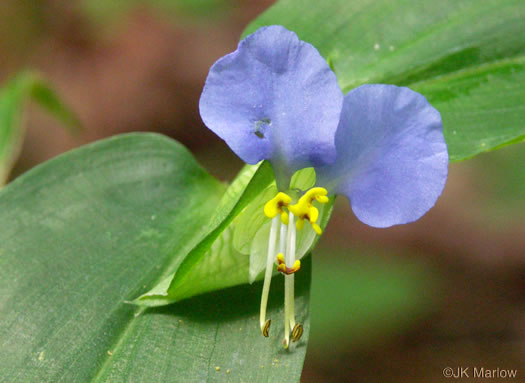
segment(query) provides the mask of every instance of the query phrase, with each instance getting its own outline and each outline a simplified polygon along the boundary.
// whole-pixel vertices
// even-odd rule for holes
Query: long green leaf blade
[[[223,192],[223,186],[202,170],[183,146],[161,136],[136,134],[118,137],[96,143],[56,158],[19,177],[0,192],[0,341],[0,381],[13,382],[44,381],[89,381],[109,356],[107,352],[126,335],[128,325],[134,318],[135,307],[126,303],[143,289],[155,284],[160,277],[164,267],[171,262],[172,251],[189,244],[210,217]],[[152,346],[146,339],[140,347]]]
[[[299,382],[306,352],[306,344],[309,334],[309,294],[311,275],[311,257],[306,257],[296,279],[296,319],[305,326],[301,341],[292,345],[289,351],[282,349],[284,309],[283,311],[284,283],[281,275],[273,279],[267,316],[272,319],[270,338],[261,336],[258,319],[261,283],[240,286],[197,297],[165,307],[151,308],[136,317],[126,331],[126,335],[111,352],[112,356],[107,359],[95,381],[108,383],[136,381],[151,382]]]

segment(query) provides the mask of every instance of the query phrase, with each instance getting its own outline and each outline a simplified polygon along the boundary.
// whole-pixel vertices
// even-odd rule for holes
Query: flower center
[[[289,347],[290,331],[293,343],[298,341],[303,334],[303,325],[295,323],[294,297],[294,273],[300,270],[300,260],[296,260],[296,230],[303,230],[305,220],[309,222],[316,233],[321,236],[322,230],[317,223],[319,216],[319,209],[313,205],[314,201],[324,204],[328,202],[327,190],[321,187],[314,187],[306,192],[295,204],[291,204],[293,199],[285,193],[280,192],[264,205],[264,214],[272,220],[269,238],[267,262],[261,302],[260,319],[261,333],[268,338],[271,320],[266,320],[266,309],[274,263],[277,259],[277,270],[283,274],[285,279],[285,297],[284,338],[283,343],[285,348]],[[276,253],[276,245],[279,230],[279,248]],[[293,223],[297,217],[297,223]]]

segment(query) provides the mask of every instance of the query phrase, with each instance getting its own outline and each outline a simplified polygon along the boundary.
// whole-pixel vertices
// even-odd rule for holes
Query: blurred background
[[[462,163],[452,164],[447,185],[435,208],[416,223],[388,229],[373,229],[359,222],[353,215],[347,201],[338,199],[334,215],[314,254],[310,341],[302,382],[441,382],[444,367],[519,368],[523,379],[525,371],[525,144],[518,144]],[[78,115],[84,126],[83,133],[72,136],[55,121],[33,106],[27,112],[27,135],[22,152],[11,178],[58,154],[89,142],[120,133],[134,131],[155,131],[171,136],[186,145],[212,174],[222,180],[231,180],[242,164],[226,145],[204,127],[198,113],[198,100],[209,68],[215,60],[234,49],[243,30],[250,21],[272,4],[273,0],[2,0],[0,6],[0,82],[4,82],[22,68],[36,68],[52,83],[62,98]]]

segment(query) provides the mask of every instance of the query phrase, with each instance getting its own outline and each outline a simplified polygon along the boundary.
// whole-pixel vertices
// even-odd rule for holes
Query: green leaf
[[[173,268],[168,276],[150,291],[144,294],[134,301],[138,304],[150,306],[165,305],[201,293],[248,282],[248,270],[249,258],[238,252],[233,246],[233,233],[234,227],[230,225],[246,206],[262,192],[273,180],[273,171],[269,162],[263,162],[258,165],[252,166],[245,166],[227,190],[209,224],[201,241],[191,251],[180,264]]]
[[[388,83],[410,87],[422,93],[441,112],[451,160],[458,161],[489,150],[525,139],[525,89],[522,85],[525,81],[525,3],[521,0],[423,0],[419,1],[403,0],[336,0],[319,2],[315,0],[280,0],[247,28],[245,35],[264,25],[280,24],[298,33],[300,38],[313,44],[327,60],[337,75],[340,85],[345,92],[364,83]]]
[[[4,87],[0,89],[0,186],[6,182],[10,170],[17,158],[22,145],[24,134],[23,123],[23,111],[27,100],[32,99],[62,122],[68,127],[74,130],[78,129],[80,125],[73,113],[62,103],[58,97],[45,81],[37,75],[33,73],[26,72],[20,74],[9,81]]]
[[[117,381],[170,382],[299,382],[306,352],[306,344],[309,334],[309,293],[311,274],[311,257],[305,257],[300,272],[296,274],[295,305],[297,320],[304,325],[304,332],[300,342],[292,343],[290,351],[282,349],[284,315],[283,311],[284,283],[281,275],[273,279],[267,317],[273,319],[269,338],[262,337],[259,326],[259,304],[262,287],[261,283],[240,286],[200,296],[164,307],[151,308],[136,317],[126,330],[126,335],[116,346],[95,381],[112,383]]]
[[[195,245],[224,193],[224,186],[207,174],[195,161],[187,150],[172,140],[154,134],[132,134],[101,141],[55,158],[19,177],[0,192],[0,341],[0,381],[19,382],[80,382],[84,381],[107,382],[123,381],[164,382],[238,381],[242,379],[257,381],[298,381],[305,353],[304,341],[292,352],[283,352],[281,344],[282,333],[276,325],[269,339],[260,336],[258,314],[261,285],[226,290],[161,309],[146,309],[125,303],[144,290],[153,286]],[[298,274],[298,320],[304,321],[306,340],[308,327],[308,297],[310,273],[306,265],[307,272]],[[274,283],[269,314],[278,323],[282,323],[282,283]]]
[[[525,82],[525,55],[521,57],[480,66],[414,85],[412,87],[426,96],[431,103],[439,110],[442,115],[451,161],[457,161],[471,157],[477,154],[511,144],[523,141],[525,137],[525,90],[523,86]]]

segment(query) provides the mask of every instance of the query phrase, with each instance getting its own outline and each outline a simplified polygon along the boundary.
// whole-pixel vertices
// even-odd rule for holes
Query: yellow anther
[[[320,226],[318,224],[314,223],[313,222],[312,227],[317,234],[320,235],[322,234],[322,230]]]
[[[311,219],[309,219],[309,223],[310,222],[312,227],[317,234],[320,235],[322,234],[322,230],[318,224],[314,221]],[[300,217],[296,223],[296,226],[297,230],[302,230],[304,226],[304,223],[305,219],[301,218]],[[310,217],[306,216],[305,218],[307,219]]]
[[[304,219],[304,215],[308,215],[309,209],[309,204],[305,203],[303,203],[300,198],[299,202],[293,205],[288,206],[289,211],[297,217],[300,218]]]
[[[287,212],[283,210],[281,214],[281,220],[283,224],[288,225],[289,219],[288,213]]]
[[[288,207],[291,201],[291,197],[286,194],[280,191],[276,196],[265,204],[264,209],[264,214],[269,218],[273,218],[279,214],[281,215],[281,220],[284,224],[288,224],[288,215],[286,211],[284,211],[284,207]]]
[[[326,196],[318,195],[317,197],[316,195],[316,200],[321,203],[323,203],[323,204],[328,202],[329,200],[330,199]]]
[[[312,223],[312,224],[316,222],[319,216],[319,211],[316,207],[312,206],[310,206],[308,212],[307,218],[308,218],[310,223]]]
[[[297,229],[301,231],[304,226],[304,220],[308,220],[313,226],[315,224],[319,216],[319,210],[313,206],[310,206],[308,209],[303,211],[299,216],[297,221],[296,224]]]
[[[312,203],[314,199],[321,203],[327,203],[329,200],[327,196],[328,193],[326,189],[321,187],[314,187],[306,192],[301,198],[299,202],[304,199],[304,201],[309,203],[310,204]]]
[[[321,187],[315,187],[306,192],[299,200],[296,204],[288,206],[289,211],[293,213],[298,219],[296,225],[297,229],[301,231],[304,226],[304,220],[308,220],[318,235],[322,233],[320,226],[316,224],[319,217],[319,210],[313,205],[313,201],[315,200],[321,203],[325,203],[329,200],[327,196],[327,190]]]
[[[277,255],[277,259],[278,265],[277,270],[282,273],[288,275],[292,274],[300,270],[300,266],[301,264],[299,260],[296,260],[291,268],[287,267],[285,261],[284,256],[281,252]]]

